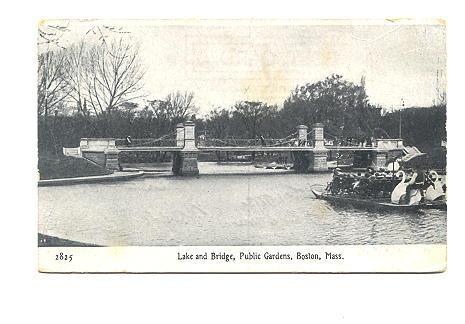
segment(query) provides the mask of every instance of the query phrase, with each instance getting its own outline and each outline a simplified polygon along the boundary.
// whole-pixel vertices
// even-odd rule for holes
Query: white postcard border
[[[446,270],[447,246],[442,244],[380,245],[282,246],[203,246],[103,247],[39,247],[39,272],[78,273],[87,272],[94,273],[104,272],[157,273],[311,273],[370,273],[374,272],[405,273],[423,273],[442,272]]]

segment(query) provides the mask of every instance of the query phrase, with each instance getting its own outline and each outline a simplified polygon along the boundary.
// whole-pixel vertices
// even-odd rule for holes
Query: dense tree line
[[[385,115],[380,118],[380,123],[385,131],[393,137],[399,137],[399,132],[401,132],[401,136],[407,144],[414,145],[424,150],[430,150],[431,148],[440,146],[442,141],[447,141],[446,122],[446,105],[436,106],[424,108],[414,107],[391,113]]]
[[[317,122],[324,123],[327,136],[348,137],[362,140],[368,137],[381,138],[396,138],[399,134],[399,124],[402,128],[402,136],[407,144],[415,145],[428,150],[433,147],[439,146],[441,141],[446,139],[446,106],[423,108],[411,108],[382,115],[379,107],[371,105],[363,87],[343,80],[341,76],[333,75],[324,81],[299,87],[294,90],[281,108],[260,102],[240,101],[230,108],[218,108],[210,111],[206,117],[201,119],[196,118],[197,109],[194,104],[194,93],[173,92],[163,100],[149,100],[145,107],[141,108],[130,102],[122,104],[104,119],[95,114],[76,112],[71,115],[58,114],[51,116],[39,115],[39,147],[41,151],[50,151],[59,152],[63,146],[71,147],[79,145],[79,139],[83,137],[110,137],[123,138],[128,135],[134,138],[157,138],[173,131],[177,123],[190,119],[196,122],[197,135],[205,134],[210,138],[224,139],[229,138],[282,138],[295,131],[297,125],[302,124],[310,126]]]

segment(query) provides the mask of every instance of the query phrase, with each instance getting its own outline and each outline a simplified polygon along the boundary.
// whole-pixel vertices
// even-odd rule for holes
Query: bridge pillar
[[[323,124],[318,123],[313,126],[313,136],[312,140],[314,149],[310,152],[306,151],[298,152],[294,152],[294,171],[301,173],[324,172],[328,170],[327,163],[328,150],[324,147],[324,141]],[[299,125],[297,128],[297,132],[299,144],[306,143],[303,145],[307,146],[307,126],[303,125]]]
[[[184,124],[184,150],[194,150],[196,151],[197,149],[195,141],[195,123],[191,121],[186,121]]]
[[[293,167],[296,172],[303,173],[307,172],[308,162],[308,155],[304,152],[292,152],[293,162]],[[299,125],[296,127],[297,131],[297,142],[294,144],[298,146],[307,145],[308,139],[307,140],[308,132],[308,127],[305,125]]]
[[[306,146],[308,141],[307,137],[308,133],[308,127],[304,125],[299,125],[295,128],[297,128],[297,136],[298,144],[299,146],[304,145]]]
[[[82,157],[83,157],[105,168],[110,170],[115,171],[119,170],[119,154],[120,152],[117,148],[115,144],[115,139],[111,138],[82,138],[80,141],[80,150]]]
[[[313,144],[314,150],[311,152],[309,152],[309,157],[308,172],[324,172],[328,171],[327,162],[328,150],[324,144],[324,126],[320,123],[316,123],[313,127]]]
[[[177,146],[184,148],[180,151],[174,153],[173,158],[173,165],[172,170],[175,175],[188,176],[199,175],[198,162],[198,150],[195,143],[195,123],[191,121],[187,121],[182,125],[182,129],[178,123],[177,130]],[[182,146],[181,144],[180,137],[182,133]]]
[[[327,151],[315,151],[307,153],[309,154],[308,160],[309,160],[308,168],[308,172],[324,172],[328,171],[327,162]]]
[[[110,147],[104,151],[105,157],[105,168],[109,170],[115,171],[119,171],[120,169],[119,156],[120,151],[115,147],[114,148]]]
[[[176,146],[179,147],[184,147],[184,126],[182,123],[178,123],[176,126]]]
[[[378,151],[374,151],[372,155],[372,166],[375,170],[386,169],[387,159],[388,152],[384,151],[382,151],[376,150]]]
[[[315,123],[313,127],[313,145],[315,148],[327,150],[326,149],[324,145],[324,125],[321,123]]]

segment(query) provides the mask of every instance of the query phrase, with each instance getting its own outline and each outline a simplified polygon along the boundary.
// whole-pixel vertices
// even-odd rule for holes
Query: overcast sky
[[[139,21],[121,22],[71,21],[68,26],[69,31],[59,40],[64,46],[83,38],[90,27],[101,24],[122,27],[131,34],[123,34],[139,44],[141,57],[147,71],[144,81],[147,99],[159,99],[176,90],[194,91],[199,110],[204,113],[215,107],[228,107],[240,100],[254,100],[281,105],[296,85],[318,81],[333,73],[342,74],[347,80],[359,83],[363,74],[366,78],[366,87],[371,103],[394,108],[399,107],[403,97],[407,106],[430,106],[437,95],[437,75],[439,71],[439,86],[444,88],[446,76],[446,29],[444,25],[428,20],[428,24],[396,23],[387,23],[372,22],[368,25],[355,24],[340,22],[336,25],[331,25],[326,22],[257,22],[243,21],[227,22],[213,21],[207,22]],[[47,25],[58,22],[46,21]]]

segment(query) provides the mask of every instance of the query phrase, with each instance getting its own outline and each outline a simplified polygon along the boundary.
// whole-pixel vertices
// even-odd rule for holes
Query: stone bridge
[[[388,161],[393,157],[401,155],[404,150],[403,142],[399,139],[377,139],[370,145],[335,145],[324,138],[324,125],[319,123],[314,125],[309,133],[306,125],[300,125],[296,127],[296,132],[283,139],[271,140],[249,140],[248,145],[236,144],[242,140],[234,141],[234,145],[230,145],[226,140],[213,141],[200,137],[196,141],[195,130],[195,123],[188,121],[182,124],[178,124],[171,140],[161,139],[153,140],[154,143],[165,143],[156,145],[138,145],[136,139],[130,144],[120,144],[121,140],[113,138],[82,138],[78,148],[63,148],[64,155],[80,156],[111,170],[119,170],[119,152],[172,152],[173,158],[173,165],[172,170],[175,175],[199,175],[198,162],[199,152],[274,152],[281,153],[290,152],[294,162],[294,171],[303,173],[328,171],[328,154],[333,151],[340,152],[348,151],[356,153],[367,152],[372,166],[376,169],[385,168]]]

